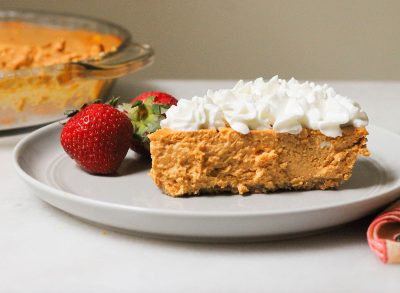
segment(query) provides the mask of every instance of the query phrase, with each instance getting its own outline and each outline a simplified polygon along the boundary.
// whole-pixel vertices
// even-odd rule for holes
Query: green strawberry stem
[[[165,119],[165,113],[170,106],[171,105],[155,104],[153,103],[156,96],[150,96],[143,101],[136,101],[132,104],[123,103],[123,104],[119,106],[119,109],[125,112],[130,120],[133,126],[133,135],[134,139],[140,143],[148,152],[149,149],[149,142],[148,135],[156,131],[161,128],[160,125],[161,120]]]

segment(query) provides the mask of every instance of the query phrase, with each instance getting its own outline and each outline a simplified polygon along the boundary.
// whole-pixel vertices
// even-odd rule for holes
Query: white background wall
[[[17,7],[29,9],[48,9],[94,16],[116,22],[128,28],[137,40],[149,43],[155,48],[157,56],[156,63],[138,76],[145,78],[251,78],[261,76],[269,77],[278,74],[287,78],[293,76],[303,79],[400,79],[400,1],[392,0],[267,0],[220,0],[216,1],[208,0],[191,1],[177,0],[129,0],[0,0],[0,8]]]

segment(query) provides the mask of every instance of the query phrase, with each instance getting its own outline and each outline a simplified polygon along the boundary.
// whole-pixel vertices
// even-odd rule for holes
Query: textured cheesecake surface
[[[106,54],[116,50],[122,41],[119,37],[109,34],[103,34],[88,30],[63,28],[16,21],[0,21],[0,129],[5,129],[35,125],[59,119],[66,110],[82,107],[83,103],[89,103],[106,94],[106,91],[111,84],[111,80],[104,80],[87,78],[84,72],[68,65],[60,66],[63,64],[90,59],[99,59]],[[57,68],[47,69],[43,67],[56,65],[61,65]]]
[[[114,50],[121,44],[121,40],[116,36],[109,34],[102,34],[87,30],[66,29],[15,21],[0,22],[0,70],[7,71],[68,63],[74,61],[99,58],[103,54]]]
[[[344,127],[342,131],[342,135],[334,138],[326,136],[317,130],[304,129],[298,134],[279,133],[272,130],[251,130],[249,134],[243,135],[229,128],[223,128],[219,130],[205,129],[194,131],[178,131],[165,128],[157,131],[149,136],[152,160],[151,176],[156,184],[167,194],[173,196],[196,195],[194,194],[227,192],[244,194],[250,192],[270,192],[281,189],[296,190],[324,189],[337,188],[340,184],[349,179],[358,155],[369,156],[366,144],[366,138],[367,132],[365,128]]]

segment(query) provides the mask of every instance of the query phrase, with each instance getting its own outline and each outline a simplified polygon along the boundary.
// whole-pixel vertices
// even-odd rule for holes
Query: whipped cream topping
[[[342,135],[341,127],[351,125],[355,127],[365,127],[368,123],[368,118],[366,114],[357,103],[346,97],[340,95],[327,85],[317,85],[311,82],[300,83],[293,78],[287,81],[275,76],[268,81],[264,81],[262,77],[246,83],[241,80],[231,89],[223,89],[215,91],[209,90],[205,96],[179,100],[177,106],[171,106],[166,113],[166,119],[161,121],[161,127],[182,131],[195,131],[201,129],[219,129],[223,127],[230,127],[239,133],[246,134],[253,130],[273,129],[278,132],[297,134],[301,132],[303,127],[320,131],[327,136],[334,137]]]

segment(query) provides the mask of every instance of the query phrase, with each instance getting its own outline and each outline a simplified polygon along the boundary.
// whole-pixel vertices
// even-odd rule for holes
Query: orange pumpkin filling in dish
[[[101,79],[97,80],[84,77],[81,72],[68,66],[72,62],[86,60],[99,60],[106,54],[116,50],[122,41],[119,37],[109,34],[104,34],[88,30],[53,27],[19,21],[2,21],[0,25],[0,129],[7,129],[14,127],[33,125],[62,118],[63,112],[67,109],[80,107],[84,103],[90,102],[105,94],[111,84],[112,80]],[[55,69],[51,66],[61,65]]]
[[[11,21],[13,22],[0,22],[0,70],[13,70],[61,64],[82,60],[99,58],[105,53],[116,50],[121,41],[118,37],[111,35],[81,30],[72,30],[42,26],[28,23]]]

